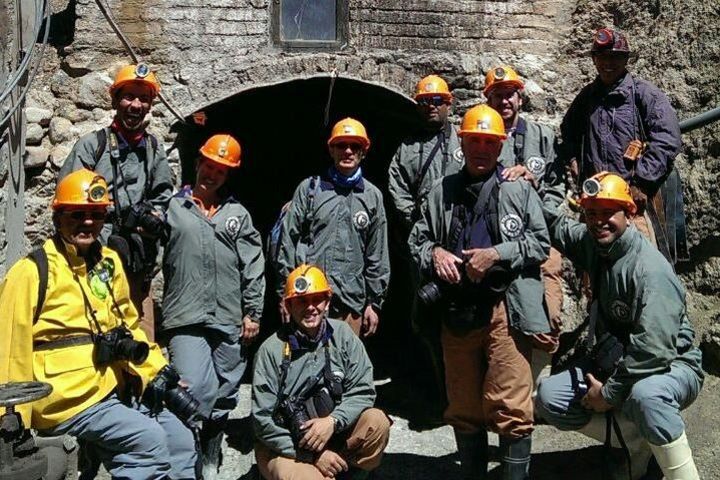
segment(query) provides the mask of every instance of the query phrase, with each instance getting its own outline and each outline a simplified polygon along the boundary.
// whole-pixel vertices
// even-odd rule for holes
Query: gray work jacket
[[[447,123],[445,128],[439,131],[404,140],[396,152],[391,161],[388,172],[389,177],[388,190],[396,211],[405,231],[409,232],[412,225],[420,216],[420,212],[433,185],[441,178],[450,174],[456,173],[462,169],[464,162],[464,158],[457,133],[457,126]],[[423,169],[427,162],[427,168],[423,175]]]
[[[332,372],[342,379],[343,392],[341,401],[330,414],[337,420],[335,432],[342,432],[353,426],[364,410],[373,407],[376,395],[373,380],[373,367],[361,341],[344,321],[327,320],[332,333],[329,342],[329,350]],[[255,357],[253,374],[252,395],[252,415],[255,437],[272,451],[289,458],[295,458],[296,452],[289,430],[274,421],[273,416],[280,392],[280,375],[286,343],[291,348],[284,328],[266,340],[260,347]],[[312,378],[322,370],[325,363],[325,346],[321,343],[311,349],[292,349],[291,359],[282,391],[283,395],[295,396],[304,392]]]
[[[498,219],[502,242],[493,246],[498,251],[502,265],[518,275],[505,292],[505,298],[510,326],[526,334],[545,333],[550,331],[548,319],[543,306],[544,292],[539,265],[547,259],[550,247],[549,234],[543,218],[540,200],[530,183],[521,179],[514,182],[500,182],[498,194]],[[420,218],[412,228],[408,242],[411,253],[427,279],[434,275],[432,251],[436,245],[451,251],[452,246],[448,246],[454,206],[461,203],[466,184],[464,171],[446,177],[431,190],[426,206]]]
[[[498,160],[500,164],[507,168],[517,165],[524,165],[538,180],[540,197],[546,188],[555,188],[564,191],[562,169],[558,170],[556,163],[555,136],[553,129],[549,126],[533,122],[519,117],[515,130],[511,132],[503,143],[501,153]]]
[[[345,306],[357,313],[361,313],[368,304],[380,310],[385,297],[390,275],[390,268],[387,235],[387,224],[381,191],[364,178],[352,189],[335,186],[327,177],[321,177],[310,212],[309,192],[310,178],[303,180],[295,190],[288,213],[284,218],[278,253],[278,295],[282,298],[286,278],[293,269],[303,263],[317,265],[324,271],[331,285],[335,297]],[[311,246],[303,235],[304,230],[310,232],[312,239]]]
[[[264,260],[260,235],[254,228],[249,214],[245,208],[232,197],[227,198],[212,217],[208,218],[190,197],[191,189],[186,187],[171,199],[166,215],[168,238],[164,252],[162,267],[165,282],[160,329],[164,330],[193,324],[216,325],[242,325],[243,316],[249,315],[254,322],[259,322],[262,314],[265,287],[264,270]]]
[[[117,166],[118,178],[115,178],[110,151],[109,128],[105,128],[105,146],[99,153],[99,131],[88,133],[79,139],[66,159],[58,175],[58,182],[72,172],[85,168],[96,172],[104,177],[107,182],[110,197],[114,200],[108,211],[114,212],[116,199],[121,211],[144,200],[152,204],[157,211],[162,212],[166,209],[173,190],[171,172],[163,146],[151,134],[147,134],[136,147],[132,147],[118,135],[119,161]],[[107,223],[103,230],[102,238],[106,240],[112,228],[112,224]]]
[[[675,362],[682,363],[694,371],[702,383],[701,351],[693,345],[694,330],[687,316],[684,289],[669,263],[655,247],[632,225],[614,242],[607,248],[599,247],[588,231],[586,225],[565,216],[558,210],[563,198],[548,194],[544,199],[544,212],[550,226],[552,244],[578,267],[589,273],[593,293],[598,303],[596,338],[605,331],[612,333],[625,345],[624,355],[616,371],[605,383],[602,390],[603,397],[612,405],[617,405],[625,400],[636,382],[651,375],[666,373]]]

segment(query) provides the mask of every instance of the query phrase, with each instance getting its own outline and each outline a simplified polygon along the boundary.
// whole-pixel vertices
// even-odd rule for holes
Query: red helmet
[[[630,54],[630,49],[629,44],[626,36],[619,31],[608,28],[601,28],[596,31],[593,37],[593,42],[591,48],[591,55],[602,51],[620,52]]]

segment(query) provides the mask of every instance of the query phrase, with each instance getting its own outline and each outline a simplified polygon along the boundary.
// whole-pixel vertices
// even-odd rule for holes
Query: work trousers
[[[230,413],[237,405],[237,397],[241,380],[246,367],[246,361],[240,341],[240,329],[234,325],[220,325],[214,326],[192,325],[170,329],[166,333],[171,363],[174,365],[189,391],[199,401],[201,411],[205,416],[221,423],[225,421]]]
[[[693,370],[681,362],[675,361],[668,372],[649,376],[636,382],[624,402],[615,409],[616,414],[621,414],[636,425],[643,438],[653,445],[665,445],[679,438],[685,429],[680,411],[692,404],[697,397],[702,385],[701,380]],[[587,371],[586,364],[560,372],[545,379],[539,384],[536,400],[536,410],[538,415],[561,430],[578,430],[589,422],[593,412],[581,406],[580,401],[586,389],[584,377]]]
[[[533,429],[533,405],[532,398],[533,382],[530,364],[532,343],[529,337],[509,329],[504,301],[500,300],[495,306],[488,326],[457,335],[443,325],[441,337],[444,358],[448,406],[445,412],[445,421],[461,433],[474,433],[488,428],[501,435],[517,438],[529,435]]]
[[[351,310],[340,302],[334,299],[331,302],[329,316],[334,319],[342,321],[348,324],[356,336],[360,337],[362,332],[363,312],[359,314]]]
[[[197,456],[193,434],[176,416],[164,409],[157,415],[152,415],[144,405],[134,408],[120,401],[115,393],[57,426],[40,432],[45,436],[71,435],[87,443],[92,450],[92,454],[97,455],[114,480],[150,480],[170,478],[175,479],[194,479]]]
[[[383,454],[388,442],[391,422],[383,411],[375,408],[371,408],[364,411],[348,435],[336,434],[329,443],[331,449],[343,457],[349,466],[368,471],[375,469],[380,465]],[[295,459],[277,455],[261,443],[257,443],[255,447],[256,461],[261,474],[266,480],[329,480],[333,477],[326,477],[312,464],[300,462]]]

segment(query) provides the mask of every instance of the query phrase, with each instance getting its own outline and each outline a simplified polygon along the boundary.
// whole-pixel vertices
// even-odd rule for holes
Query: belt
[[[74,336],[43,342],[35,342],[33,346],[33,351],[41,351],[57,349],[94,343],[91,335],[81,335],[79,336]]]

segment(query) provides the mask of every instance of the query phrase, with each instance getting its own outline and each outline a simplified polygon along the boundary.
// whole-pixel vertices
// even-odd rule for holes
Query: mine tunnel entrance
[[[331,164],[326,145],[333,123],[349,115],[364,123],[372,143],[368,155],[362,164],[364,176],[383,191],[389,222],[393,222],[387,191],[387,171],[389,163],[400,142],[420,126],[422,121],[412,100],[404,95],[377,84],[342,77],[334,79],[327,75],[291,80],[245,90],[204,108],[205,126],[200,126],[189,116],[187,125],[178,125],[178,137],[176,143],[182,163],[182,184],[192,184],[194,179],[194,164],[199,146],[212,134],[226,132],[236,137],[242,145],[242,163],[236,178],[232,179],[232,191],[251,214],[255,225],[265,240],[283,204],[289,200],[301,179],[323,172]],[[392,223],[389,227],[392,276],[389,295],[382,315],[379,334],[367,344],[377,368],[398,361],[387,356],[388,350],[399,354],[396,348],[388,348],[388,342],[397,342],[399,336],[409,333],[407,287],[406,267],[396,251]],[[262,334],[269,334],[277,327],[276,308],[272,286],[268,285]],[[326,109],[329,101],[329,114],[326,123]]]
[[[335,122],[349,115],[364,123],[372,143],[369,153],[362,165],[364,176],[386,193],[388,164],[400,141],[421,124],[413,101],[405,96],[382,86],[354,79],[324,75],[301,79],[296,79],[246,90],[204,108],[205,126],[199,126],[190,115],[187,125],[180,126],[177,144],[182,164],[183,184],[193,183],[194,165],[198,149],[211,134],[222,132],[230,133],[238,139],[242,146],[242,165],[232,181],[233,193],[249,211],[258,230],[265,236],[275,221],[282,205],[290,199],[296,186],[303,178],[323,172],[331,164],[325,143]],[[329,109],[326,124],[326,108],[329,102]]]

